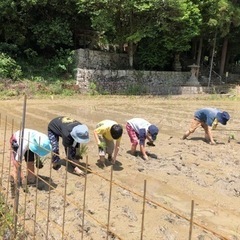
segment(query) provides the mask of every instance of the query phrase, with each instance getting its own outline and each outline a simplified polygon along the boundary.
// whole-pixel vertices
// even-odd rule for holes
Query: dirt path
[[[97,152],[93,135],[93,130],[97,122],[104,119],[112,119],[125,126],[127,120],[133,117],[142,117],[160,127],[160,131],[155,148],[147,148],[153,154],[149,162],[145,162],[139,157],[133,157],[126,152],[130,149],[130,143],[126,131],[124,131],[119,158],[117,164],[114,169],[113,178],[118,185],[126,187],[126,190],[118,186],[113,186],[113,194],[111,216],[111,229],[123,239],[140,239],[142,211],[142,201],[140,197],[127,191],[129,189],[142,195],[145,179],[147,183],[147,198],[151,200],[146,204],[144,239],[150,240],[161,239],[188,239],[189,222],[171,212],[164,210],[161,206],[188,218],[190,217],[191,199],[195,201],[194,221],[229,239],[235,240],[240,239],[240,174],[239,141],[240,137],[239,126],[240,113],[238,101],[227,99],[219,99],[211,100],[198,97],[174,97],[162,98],[154,97],[84,96],[72,98],[34,99],[27,99],[26,127],[35,129],[47,133],[47,123],[54,117],[60,115],[66,115],[74,118],[89,126],[91,140],[88,146],[88,160],[91,170],[109,179],[110,175],[110,167],[102,169],[97,166]],[[90,217],[86,218],[85,239],[104,239],[107,235],[95,220],[106,223],[108,203],[109,183],[94,174],[89,174],[87,182],[87,209]],[[203,133],[200,128],[187,140],[180,139],[183,134],[188,127],[194,111],[199,108],[210,106],[226,110],[231,114],[231,119],[226,127],[220,126],[213,133],[218,143],[215,147],[203,142]],[[68,179],[67,196],[69,200],[65,218],[65,231],[68,239],[79,239],[82,212],[78,209],[78,205],[82,206],[84,179],[70,173]],[[63,220],[62,207],[65,201],[58,195],[63,193],[66,169],[62,167],[58,172],[52,172],[52,183],[50,215],[52,221],[60,225]],[[0,109],[3,122],[6,116],[9,124],[14,118],[14,130],[18,129],[21,120],[23,99],[1,101]],[[38,191],[38,223],[46,226],[46,219],[40,213],[48,210],[46,202],[50,193],[43,187],[42,191]],[[193,232],[193,239],[221,239],[195,226]],[[28,212],[33,211],[36,188],[30,188]],[[43,169],[39,170],[39,175],[43,176],[48,180],[50,169],[48,160]],[[60,233],[50,228],[51,234],[48,239],[59,239]],[[229,135],[234,135],[234,139],[228,142]],[[54,228],[54,224],[50,222],[50,226]],[[39,235],[36,239],[43,239]],[[10,136],[10,127],[7,134]],[[0,130],[3,131],[3,123]]]

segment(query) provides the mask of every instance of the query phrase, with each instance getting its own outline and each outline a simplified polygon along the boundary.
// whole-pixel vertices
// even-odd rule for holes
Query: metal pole
[[[191,217],[190,221],[189,236],[189,240],[193,239],[192,238],[192,234],[193,220],[194,205],[194,200],[192,200],[191,203]]]
[[[65,216],[66,206],[66,202],[67,186],[67,176],[69,163],[69,159],[67,157],[66,160],[66,164],[65,179],[64,194],[64,202],[63,213],[63,217],[62,232],[62,240],[64,240],[65,223]],[[67,156],[69,156],[69,148],[67,148]]]
[[[87,177],[87,172],[88,160],[88,156],[86,156],[86,163],[85,172],[85,176],[84,191],[83,206],[83,210],[82,225],[82,238],[80,239],[83,239],[84,229],[85,211],[86,199],[86,193]]]
[[[110,185],[109,198],[108,210],[108,214],[107,227],[107,240],[108,240],[109,234],[110,217],[111,207],[112,190],[112,186],[113,172],[113,164],[111,167]]]
[[[11,164],[12,150],[10,150],[9,153],[10,153],[9,158],[8,170],[9,174],[9,180],[11,179],[11,172],[10,174],[11,170]],[[11,136],[13,133],[14,119],[12,119]],[[9,182],[8,180],[7,187],[7,193],[8,193],[9,189],[9,185],[10,181]],[[6,202],[5,203],[7,207],[8,198],[8,194],[7,194]]]
[[[50,203],[51,197],[51,187],[52,171],[52,163],[53,153],[51,150],[51,157],[50,168],[49,179],[48,192],[49,190],[48,195],[48,204],[47,219],[46,235],[46,240],[48,240],[49,225],[50,213],[50,205],[51,201]]]
[[[145,210],[146,196],[146,180],[144,180],[144,189],[143,204],[142,217],[141,232],[141,238],[140,239],[142,240],[143,239],[144,225]]]
[[[35,208],[34,223],[34,239],[36,239],[36,228],[37,218],[37,214],[38,198],[38,191],[39,177],[38,179],[39,168],[37,168],[36,181],[36,189],[35,193],[36,191],[35,198]],[[39,158],[37,157],[41,158],[38,155],[34,154],[34,158]],[[40,146],[41,142],[41,138],[39,138],[39,141],[38,143]],[[35,175],[35,172],[34,173]]]
[[[14,225],[14,236],[16,239],[17,231],[18,213],[19,201],[19,190],[21,183],[21,170],[22,160],[23,150],[23,146],[24,130],[25,126],[26,108],[26,104],[27,98],[25,94],[24,97],[23,111],[22,116],[22,126],[20,132],[20,147],[19,145],[20,152],[19,165],[17,177],[17,184],[15,200],[14,208],[15,206]]]
[[[7,115],[6,118],[4,132],[4,138],[3,145],[2,154],[3,152],[2,159],[2,167],[1,171],[0,184],[1,189],[2,187],[2,179],[3,175],[4,163],[5,154],[6,144],[6,138],[7,124]]]

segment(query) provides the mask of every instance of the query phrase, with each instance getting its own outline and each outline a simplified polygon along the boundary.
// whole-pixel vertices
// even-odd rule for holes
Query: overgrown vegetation
[[[173,70],[173,61],[179,58],[182,63],[191,60],[201,64],[208,58],[208,67],[210,64],[209,60],[214,52],[215,71],[220,72],[221,77],[225,71],[229,71],[232,65],[240,62],[240,49],[238,48],[240,36],[240,2],[235,0],[170,0],[166,1],[158,0],[139,1],[135,0],[117,0],[113,1],[97,0],[70,0],[60,1],[50,0],[46,1],[38,0],[24,1],[0,0],[1,17],[0,22],[1,27],[0,36],[0,77],[16,80],[20,78],[35,79],[51,81],[73,78],[74,63],[73,50],[80,48],[96,49],[106,51],[124,52],[129,54],[130,67],[137,69],[150,70]]]
[[[1,194],[0,197],[0,236],[4,237],[1,239],[13,239],[13,237],[11,237],[13,234],[13,216],[8,207],[9,206],[6,206],[4,202],[4,199]]]
[[[75,80],[62,81],[58,80],[54,82],[48,82],[44,80],[42,81],[32,81],[25,79],[20,81],[14,82],[11,80],[4,80],[0,81],[0,98],[3,99],[7,99],[11,97],[17,97],[22,95],[26,93],[29,98],[36,96],[44,96],[46,95],[50,97],[51,95],[72,96],[75,94],[79,93],[79,89],[76,85]]]
[[[0,77],[3,78],[10,78],[14,80],[20,79],[19,78],[23,75],[21,67],[17,64],[15,60],[6,54],[4,53],[0,53]]]

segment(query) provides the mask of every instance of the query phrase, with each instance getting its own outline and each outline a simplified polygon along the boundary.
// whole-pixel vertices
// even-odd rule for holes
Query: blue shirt
[[[217,116],[217,113],[222,111],[215,108],[204,108],[199,110],[194,113],[194,117],[198,119],[199,121],[203,122],[209,126],[213,126],[212,125],[214,121]]]

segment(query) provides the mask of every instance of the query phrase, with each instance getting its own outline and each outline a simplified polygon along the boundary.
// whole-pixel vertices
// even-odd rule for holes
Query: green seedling
[[[87,145],[82,144],[81,143],[80,148],[77,148],[76,153],[76,155],[78,155],[82,157],[82,156],[87,155],[88,149]]]
[[[230,134],[228,138],[228,142],[230,143],[230,141],[235,139],[235,138],[234,134]]]
[[[102,143],[98,144],[98,147],[104,150],[106,147],[106,143],[104,142],[100,142]]]

